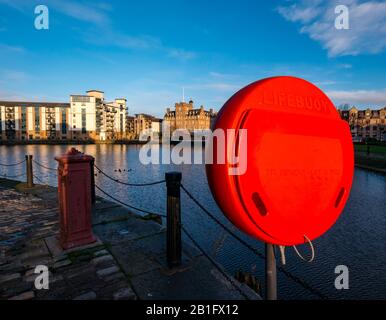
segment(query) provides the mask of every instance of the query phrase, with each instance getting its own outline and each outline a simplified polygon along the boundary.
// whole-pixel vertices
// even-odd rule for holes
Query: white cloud
[[[1,44],[0,42],[0,49],[1,51],[5,51],[15,53],[21,53],[25,52],[25,49],[21,47],[17,46],[13,46],[5,44]]]
[[[182,60],[190,60],[196,58],[197,54],[194,52],[181,49],[172,48],[172,49],[167,50],[169,51],[168,56],[174,58],[176,58]]]
[[[154,37],[144,35],[140,36],[135,36],[124,34],[119,33],[112,30],[106,30],[102,31],[95,30],[84,33],[84,39],[89,43],[97,45],[108,46],[112,46],[124,49],[153,49],[161,47],[161,41]],[[96,35],[97,32],[100,35]]]
[[[323,86],[336,85],[337,83],[336,81],[330,80],[325,80],[327,81],[323,81],[315,82],[315,85],[319,86]]]
[[[21,94],[14,91],[7,90],[1,89],[0,92],[0,100],[5,101],[26,101],[27,99]]]
[[[328,51],[328,55],[332,57],[348,55],[371,54],[376,54],[386,50],[386,2],[374,1],[361,2],[357,0],[347,0],[333,1],[335,0],[321,1],[303,0],[298,3],[280,7],[276,10],[287,20],[293,22],[297,22],[301,24],[300,32],[319,42]],[[335,7],[342,4],[346,5],[349,10],[350,30],[337,30],[335,27]]]
[[[69,1],[61,1],[53,0],[48,2],[48,4],[53,6],[53,8],[62,13],[78,20],[89,22],[100,25],[103,25],[109,23],[109,19],[108,15],[106,15],[104,11],[106,7],[100,4],[93,5],[89,4],[85,5],[77,2]]]
[[[31,76],[23,71],[13,70],[1,70],[1,79],[8,81],[15,82],[22,82],[27,80],[31,78]]]
[[[80,32],[85,42],[93,44],[107,46],[112,46],[124,49],[149,50],[159,50],[164,54],[169,57],[184,61],[193,59],[197,57],[197,53],[180,48],[175,48],[170,46],[166,46],[162,44],[161,40],[156,37],[148,35],[133,35],[122,33],[114,27],[110,16],[113,10],[112,4],[105,2],[86,1],[62,0],[47,0],[43,3],[48,6],[48,8],[74,19],[87,23],[89,26]],[[36,5],[36,1],[32,0],[0,0],[0,4],[6,5],[26,14],[30,13],[30,9]],[[0,43],[0,49],[2,48]]]
[[[338,65],[339,68],[346,69],[351,69],[352,67],[352,65],[350,64],[342,64]]]
[[[321,8],[317,5],[319,5],[320,1],[303,1],[306,2],[302,5],[296,4],[296,3],[286,7],[282,6],[278,7],[277,11],[286,19],[293,22],[297,22],[299,21],[303,23],[307,23],[316,18],[321,12]]]
[[[226,83],[202,83],[200,84],[196,84],[185,86],[186,89],[197,90],[206,90],[206,89],[218,91],[223,91],[228,92],[238,90],[243,87],[242,86],[234,84]]]
[[[365,90],[343,91],[345,90],[339,91],[327,91],[326,94],[333,100],[340,103],[361,104],[370,104],[380,106],[386,106],[386,88],[381,90]]]

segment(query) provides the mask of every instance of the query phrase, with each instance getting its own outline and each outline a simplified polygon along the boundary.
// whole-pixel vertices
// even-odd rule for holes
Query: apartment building
[[[134,117],[128,116],[127,121],[126,128],[129,139],[135,140],[139,139],[140,134],[145,131],[148,133],[152,132],[154,137],[158,137],[161,135],[162,123],[162,119],[159,119],[151,115],[142,113],[137,115],[136,113]]]
[[[193,101],[189,101],[189,103],[181,102],[175,104],[175,110],[172,111],[170,108],[167,108],[166,113],[164,117],[164,121],[167,122],[170,127],[172,132],[179,129],[188,129],[191,133],[196,130],[206,130],[211,128],[213,123],[216,118],[217,114],[211,108],[209,111],[205,110],[203,106],[195,110]]]
[[[71,118],[70,122],[72,139],[79,140],[90,139],[104,141],[109,140],[124,139],[126,134],[127,99],[123,98],[118,98],[111,102],[106,102],[104,98],[104,92],[97,90],[89,90],[86,95],[71,95],[70,99],[71,103]]]
[[[339,110],[342,119],[349,123],[352,135],[354,141],[361,141],[367,139],[374,139],[380,141],[386,141],[386,107],[380,109],[372,110],[373,109],[359,110],[353,106],[350,110]]]
[[[69,134],[68,126],[70,118],[69,115],[70,103],[54,103],[20,102],[0,101],[0,139],[6,141],[15,141],[38,140],[44,139],[48,140],[59,139],[69,139]]]
[[[0,136],[1,140],[10,142],[25,141],[48,140],[105,140],[124,139],[126,136],[126,126],[127,106],[126,99],[122,98],[118,98],[111,102],[106,102],[104,98],[104,92],[97,90],[90,90],[84,95],[70,95],[70,103],[30,102],[0,101]]]

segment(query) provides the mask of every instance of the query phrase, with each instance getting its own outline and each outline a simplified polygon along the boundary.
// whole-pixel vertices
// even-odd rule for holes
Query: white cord
[[[279,246],[280,253],[281,257],[281,261],[282,265],[286,265],[286,260],[285,251],[286,247],[284,246]]]
[[[310,245],[311,251],[311,258],[308,260],[303,257],[300,253],[295,245],[293,247],[297,255],[304,261],[309,262],[307,263],[312,263],[314,261],[315,257],[315,249],[313,245],[311,240],[305,235],[304,236],[304,237]]]

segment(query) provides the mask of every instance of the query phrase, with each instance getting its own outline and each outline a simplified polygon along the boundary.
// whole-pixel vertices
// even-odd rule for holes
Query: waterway
[[[291,248],[287,248],[287,262],[286,269],[332,299],[386,299],[386,176],[368,171],[357,169],[350,198],[341,217],[333,228],[325,235],[314,241],[316,252],[316,260],[310,264],[300,260]],[[123,181],[134,183],[150,182],[163,179],[166,171],[182,171],[184,185],[217,217],[230,225],[221,213],[213,199],[208,186],[203,165],[143,165],[138,157],[141,146],[129,145],[88,145],[76,147],[80,150],[95,157],[97,165],[106,172]],[[233,274],[239,270],[255,274],[264,283],[264,261],[257,257],[227,234],[211,220],[189,199],[183,193],[182,198],[182,218],[184,224],[208,253]],[[144,188],[135,188],[118,185],[99,174],[95,180],[98,185],[126,203],[151,211],[165,214],[166,204],[166,189],[163,184]],[[14,163],[22,160],[26,154],[32,154],[36,160],[50,167],[57,167],[54,157],[65,152],[68,146],[34,146],[0,146],[0,163]],[[280,299],[313,299],[318,298],[293,280],[279,273],[278,293]],[[337,290],[334,284],[336,277],[335,268],[340,265],[346,265],[349,270],[349,290]],[[56,186],[58,182],[54,172],[34,165],[35,174],[45,183]],[[6,174],[10,176],[21,174],[26,170],[23,166],[12,168],[0,167],[0,175]],[[261,252],[265,252],[263,244],[244,235],[235,229],[237,233]],[[300,248],[306,256],[308,248],[305,246]],[[195,153],[202,153],[202,149],[196,149]]]

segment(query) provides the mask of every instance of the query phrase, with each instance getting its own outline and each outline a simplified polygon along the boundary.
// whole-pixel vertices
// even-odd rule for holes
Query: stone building
[[[131,140],[135,140],[139,139],[141,133],[145,131],[149,132],[150,130],[155,136],[159,136],[161,133],[162,119],[159,119],[151,115],[145,114],[137,114],[133,117],[128,115],[126,125],[127,131],[127,135]]]
[[[169,108],[167,108],[166,113],[164,117],[164,121],[169,125],[172,132],[179,129],[186,129],[192,133],[196,130],[206,130],[211,128],[214,121],[217,115],[212,109],[206,111],[203,106],[197,109],[194,108],[193,100],[188,103],[182,102],[175,104],[175,110],[173,111]]]
[[[380,141],[386,141],[386,107],[376,110],[367,109],[365,110],[359,110],[353,106],[350,110],[338,110],[343,120],[347,121],[349,123],[352,135],[354,141],[362,141],[366,139],[374,139]]]

